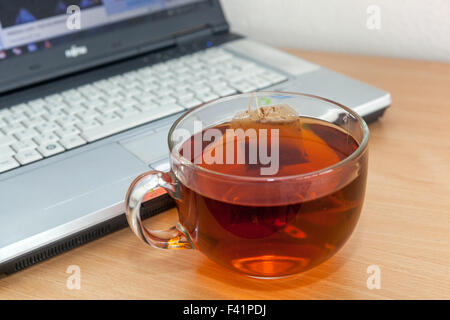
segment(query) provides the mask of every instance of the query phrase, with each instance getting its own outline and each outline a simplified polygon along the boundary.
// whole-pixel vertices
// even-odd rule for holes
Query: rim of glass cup
[[[296,179],[305,179],[311,177],[325,174],[337,168],[341,167],[359,157],[367,147],[369,138],[369,130],[365,121],[353,110],[337,102],[318,96],[304,93],[281,91],[258,91],[248,93],[238,94],[216,99],[202,104],[190,110],[177,119],[169,130],[168,137],[168,141],[170,157],[174,156],[172,150],[174,146],[170,138],[173,132],[180,122],[199,109],[209,107],[215,104],[239,98],[247,97],[249,98],[253,95],[285,94],[290,95],[307,97],[323,101],[323,102],[330,103],[346,111],[356,118],[363,132],[363,138],[357,149],[354,152],[344,159],[330,166],[318,170],[300,174],[283,176],[269,176],[253,177],[226,174],[208,169],[200,166],[181,156],[176,157],[179,162],[183,165],[191,167],[197,170],[214,176],[232,178],[233,180],[252,181],[261,181],[269,182]]]

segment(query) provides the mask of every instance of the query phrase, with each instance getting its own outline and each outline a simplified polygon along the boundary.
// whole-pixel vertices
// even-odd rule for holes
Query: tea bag
[[[280,139],[279,152],[280,166],[290,165],[307,162],[307,155],[303,144],[302,133],[302,125],[300,116],[292,107],[287,104],[282,104],[259,106],[257,98],[253,95],[251,99],[247,110],[236,114],[230,122],[231,129],[242,129],[245,131],[249,129],[253,129],[257,131],[261,129],[265,129],[269,132],[274,129],[278,129]],[[256,108],[252,108],[253,101],[256,101]],[[295,150],[295,156],[293,154],[292,150]],[[285,142],[289,140],[289,145]]]

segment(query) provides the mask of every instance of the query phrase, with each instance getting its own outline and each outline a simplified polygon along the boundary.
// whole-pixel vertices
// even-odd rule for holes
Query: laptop
[[[217,0],[0,0],[0,273],[13,273],[126,226],[123,201],[129,185],[136,176],[151,169],[169,170],[167,136],[169,128],[178,117],[190,109],[223,96],[260,90],[298,91],[328,98],[349,106],[368,121],[373,121],[380,117],[391,102],[389,93],[286,53],[270,46],[232,33]],[[174,205],[167,195],[163,194],[146,202],[144,216],[151,216]]]

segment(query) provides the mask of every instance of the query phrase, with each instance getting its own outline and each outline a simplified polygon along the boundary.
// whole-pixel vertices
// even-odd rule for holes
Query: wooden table
[[[166,251],[147,248],[127,229],[118,232],[13,275],[0,278],[0,299],[28,298],[147,299],[347,299],[450,298],[450,64],[352,55],[288,50],[302,57],[392,92],[393,104],[381,120],[371,125],[370,164],[367,193],[362,215],[356,230],[347,244],[337,255],[317,268],[293,278],[269,281],[248,279],[226,270],[207,260],[200,252],[191,250],[176,250]],[[69,274],[65,273],[69,265],[78,265],[81,271],[81,290],[68,290],[66,284]],[[381,289],[368,289],[366,283],[368,277],[367,268],[371,265],[378,265],[381,271]],[[175,209],[154,218],[160,226],[169,226],[176,218]]]

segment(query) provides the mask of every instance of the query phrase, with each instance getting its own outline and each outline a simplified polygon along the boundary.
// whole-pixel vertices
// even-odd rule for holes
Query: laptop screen
[[[156,13],[203,0],[0,0],[0,60],[4,60],[38,51],[49,49],[58,44],[64,42],[65,37],[79,32],[114,23]]]

